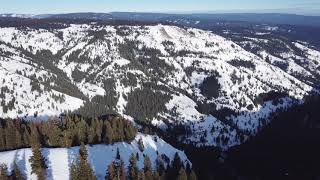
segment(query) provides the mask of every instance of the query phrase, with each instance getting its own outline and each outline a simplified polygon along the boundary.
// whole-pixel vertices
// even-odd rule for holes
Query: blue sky
[[[0,13],[30,13],[34,14],[47,13],[57,13],[80,12],[110,12],[114,11],[153,12],[207,12],[211,11],[226,12],[252,12],[260,10],[279,12],[290,12],[288,13],[300,12],[300,14],[306,14],[316,12],[320,9],[320,0],[0,0]]]

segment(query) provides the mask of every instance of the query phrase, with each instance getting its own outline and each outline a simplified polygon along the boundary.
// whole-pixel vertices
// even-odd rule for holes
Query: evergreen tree
[[[48,135],[48,143],[50,146],[57,147],[62,144],[61,141],[61,134],[62,136],[61,130],[58,125],[58,122],[55,120],[49,120],[46,126],[45,127],[45,131]]]
[[[153,179],[156,180],[161,180],[161,177],[157,171],[155,171],[153,175]]]
[[[87,159],[88,159],[88,153],[86,147],[82,142],[79,151],[79,179],[88,180],[92,180],[96,179],[96,178],[92,169]]]
[[[178,153],[176,151],[173,162],[172,163],[172,168],[176,168],[176,169],[180,170],[180,169],[183,165],[181,161],[181,159]]]
[[[95,138],[97,139],[95,139],[97,143],[103,142],[102,141],[102,135],[103,125],[103,121],[98,119],[95,119],[95,126],[96,124],[95,130],[96,136]]]
[[[23,135],[22,134],[23,143],[23,147],[25,147],[29,146],[31,140],[29,139],[31,139],[31,135],[29,131],[28,132],[28,128],[26,124],[22,124],[21,127]]]
[[[143,170],[142,170],[140,171],[139,172],[138,179],[141,180],[146,180],[145,175]]]
[[[194,171],[195,170],[191,170],[190,174],[189,175],[188,180],[197,180],[197,177]]]
[[[141,152],[145,151],[144,150],[144,146],[142,138],[141,137],[138,141],[138,147]]]
[[[30,141],[32,147],[32,145],[38,145],[38,143],[40,147],[41,146],[40,143],[41,141],[40,136],[38,131],[38,127],[37,127],[38,125],[34,123],[33,123],[31,124],[30,125],[30,139],[29,137]]]
[[[128,179],[131,180],[138,180],[138,175],[139,171],[137,165],[137,161],[136,156],[132,153],[129,160],[128,173]]]
[[[79,158],[78,158],[71,164],[70,169],[70,178],[71,180],[75,180],[79,179],[79,170],[80,172],[79,163]]]
[[[156,161],[156,169],[159,174],[159,176],[163,176],[165,174],[165,170],[166,170],[164,162],[160,155],[158,155]]]
[[[117,180],[116,175],[116,169],[114,165],[114,162],[111,162],[108,166],[107,170],[107,174],[105,179],[108,180]]]
[[[6,149],[5,136],[4,132],[4,128],[0,128],[0,150],[5,150]]]
[[[87,142],[86,133],[87,135],[87,124],[83,118],[79,118],[81,119],[78,119],[78,126],[77,131],[78,137],[80,142]]]
[[[15,149],[17,147],[16,142],[17,137],[16,139],[17,132],[16,134],[16,129],[13,123],[13,120],[9,120],[11,121],[7,121],[7,128],[5,129],[5,133],[6,149],[9,150]]]
[[[41,152],[41,146],[39,142],[34,142],[36,143],[32,145],[32,151],[33,155],[30,157],[29,161],[31,165],[31,170],[32,168],[31,174],[36,174],[38,178],[38,180],[45,180],[46,178],[46,168],[47,170],[46,160],[43,156]]]
[[[111,162],[111,163],[108,167],[107,173],[106,180],[125,180],[126,178],[126,173],[124,163],[122,160],[118,160]]]
[[[121,159],[120,152],[119,153],[119,148],[117,148],[116,159],[119,160]]]
[[[7,174],[8,172],[7,166],[5,164],[1,164],[0,167],[0,180],[8,180],[9,179]]]
[[[95,126],[94,121],[93,121],[91,125],[88,129],[88,143],[90,144],[94,144],[95,143],[96,131],[94,127]]]
[[[120,163],[118,169],[118,180],[126,180],[126,174],[124,162],[121,160],[120,159]]]
[[[181,168],[179,171],[177,178],[177,180],[188,180],[187,175],[187,174],[184,168]]]
[[[104,141],[106,144],[110,144],[113,143],[114,139],[114,134],[113,130],[109,121],[105,121],[105,137]]]
[[[187,162],[186,167],[185,169],[187,174],[190,174],[191,172],[191,167],[189,163],[190,162]]]
[[[14,163],[12,175],[12,179],[15,180],[24,180],[25,179],[22,174],[17,164],[16,163],[15,161]]]
[[[170,168],[168,173],[169,179],[176,179],[178,177],[180,169],[183,168],[184,168],[180,158],[178,154],[179,153],[175,153],[174,159],[173,160],[171,164],[171,168]]]
[[[144,172],[145,178],[147,180],[152,180],[153,178],[152,166],[150,158],[146,155],[144,159],[144,170],[143,168]]]

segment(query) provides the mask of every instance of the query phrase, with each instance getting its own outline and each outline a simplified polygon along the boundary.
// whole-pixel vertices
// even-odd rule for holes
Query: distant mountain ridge
[[[191,18],[195,20],[215,20],[234,21],[238,21],[256,23],[286,24],[291,25],[314,26],[320,27],[320,16],[309,16],[292,14],[272,13],[199,13],[185,14],[163,13],[123,12],[100,13],[88,12],[82,13],[80,12],[78,13],[52,14],[40,14],[36,15],[22,14],[0,14],[0,17],[8,17],[31,18],[56,18],[75,19],[100,20],[105,21],[114,19],[115,20],[123,20],[146,21],[165,21],[169,18],[175,18],[179,19],[184,18]]]

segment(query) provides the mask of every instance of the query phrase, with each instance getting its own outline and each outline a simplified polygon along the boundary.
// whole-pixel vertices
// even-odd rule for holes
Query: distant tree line
[[[21,148],[30,147],[34,142],[38,142],[43,147],[64,147],[79,146],[82,142],[86,144],[111,144],[117,142],[131,142],[135,137],[137,130],[130,121],[128,121],[120,117],[98,118],[87,118],[77,115],[66,115],[65,117],[49,119],[48,121],[28,121],[20,119],[0,119],[0,151],[11,150]]]

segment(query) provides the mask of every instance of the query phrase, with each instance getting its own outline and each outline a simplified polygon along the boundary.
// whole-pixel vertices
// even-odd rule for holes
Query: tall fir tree
[[[144,172],[144,170],[140,170],[138,175],[138,179],[141,180],[146,180]]]
[[[114,162],[111,162],[108,166],[107,170],[107,174],[105,178],[107,180],[117,180],[116,175],[116,168],[114,164]]]
[[[187,174],[184,168],[180,168],[177,178],[177,180],[188,180]]]
[[[24,180],[25,179],[16,162],[14,162],[14,164],[12,174],[12,180]]]
[[[128,179],[126,177],[126,173],[124,163],[122,160],[116,160],[112,162],[111,162],[109,166],[108,166],[106,178],[104,179],[109,180],[124,180]]]
[[[32,168],[31,174],[36,174],[38,178],[38,180],[45,180],[46,178],[46,168],[47,170],[46,160],[44,156],[42,155],[41,150],[41,146],[39,142],[35,140],[34,143],[31,148],[32,148],[32,153],[34,154],[30,157],[29,161],[31,165],[31,170]]]
[[[195,170],[191,170],[191,171],[188,177],[188,180],[197,180],[197,176],[195,172],[193,171]]]
[[[145,151],[144,150],[144,144],[142,139],[141,137],[138,141],[138,147],[141,152]]]
[[[168,173],[168,178],[171,179],[176,179],[178,177],[180,169],[183,167],[184,168],[178,153],[176,152],[173,160],[171,164],[171,166]]]
[[[110,144],[113,143],[114,139],[114,134],[113,130],[109,121],[105,121],[104,123],[105,129],[105,134],[104,141],[106,144]]]
[[[117,180],[125,180],[126,178],[126,173],[124,163],[122,159],[121,158],[120,152],[118,147],[117,149],[116,158],[115,162],[114,160],[114,165],[116,170],[115,173],[116,171],[116,176]]]
[[[152,180],[153,178],[152,164],[150,159],[149,156],[146,155],[144,159],[144,170],[143,168],[144,172],[145,178],[147,180]]]
[[[0,180],[9,180],[8,173],[8,169],[6,164],[1,164],[0,167]]]
[[[96,178],[92,169],[89,163],[88,162],[88,152],[84,143],[81,143],[81,145],[79,151],[79,179],[82,180],[95,180]]]
[[[153,175],[153,179],[156,180],[161,180],[163,178],[159,175],[158,171],[155,171]]]
[[[165,167],[164,161],[163,160],[161,156],[159,155],[158,154],[156,161],[156,170],[161,178],[161,176],[164,176],[166,168]]]
[[[78,158],[71,164],[70,169],[70,180],[75,180],[79,179],[79,174],[80,170],[79,165],[79,158]]]
[[[6,148],[5,137],[4,128],[0,127],[0,150],[5,150]]]
[[[138,180],[138,176],[139,170],[137,166],[137,162],[136,155],[135,155],[132,153],[129,160],[128,173],[128,179],[131,180]]]
[[[120,160],[118,168],[118,180],[126,180],[127,179],[126,176],[127,175],[126,172],[124,162],[121,160]]]
[[[117,149],[116,156],[116,160],[120,160],[121,158],[120,152],[118,147]]]
[[[15,131],[16,131],[16,129],[13,123],[13,120],[8,120],[7,123],[7,128],[5,128],[5,132],[6,148],[7,150],[11,150],[17,148],[16,141],[16,135],[17,135]]]
[[[188,161],[186,164],[186,165],[185,169],[187,174],[190,174],[191,172],[191,167]]]
[[[40,146],[40,136],[38,130],[37,124],[33,123],[31,123],[29,127],[30,129],[30,136],[29,138],[31,146],[33,145],[37,145],[38,143]]]

